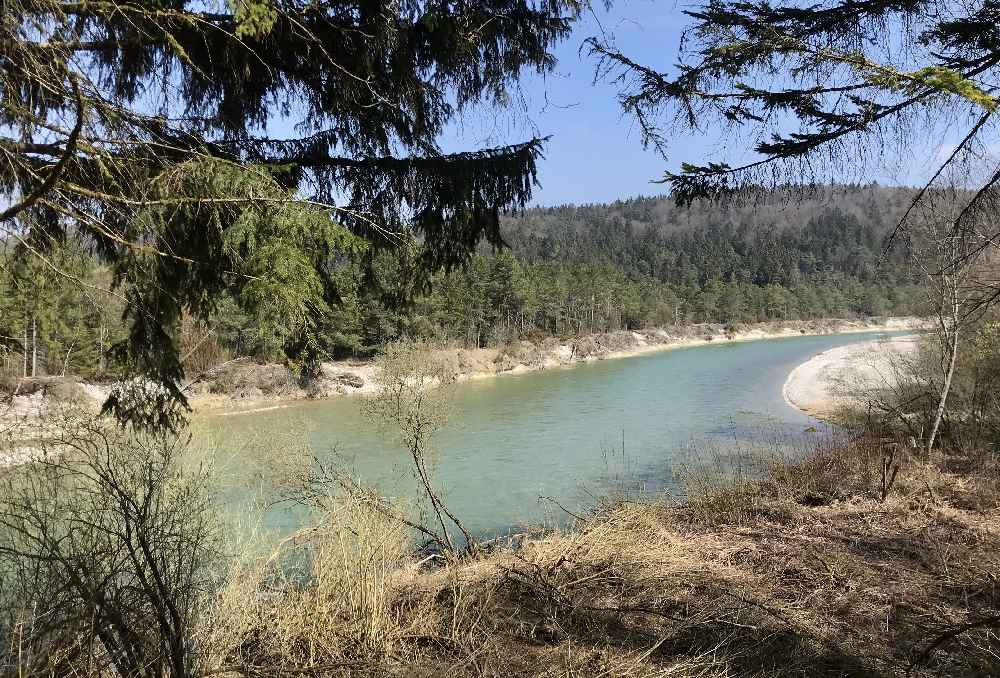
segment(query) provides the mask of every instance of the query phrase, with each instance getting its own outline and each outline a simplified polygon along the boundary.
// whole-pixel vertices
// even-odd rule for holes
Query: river
[[[788,448],[813,435],[817,422],[783,401],[782,386],[792,368],[829,348],[887,335],[883,332],[797,337],[699,346],[549,370],[462,383],[455,387],[455,409],[448,425],[435,437],[436,480],[449,507],[477,534],[497,534],[520,526],[560,522],[566,515],[613,493],[676,491],[673,470],[678,463],[722,460],[734,449],[760,444]],[[267,451],[305,446],[318,458],[350,472],[385,495],[401,499],[414,496],[417,486],[410,472],[409,458],[390,434],[365,421],[358,398],[346,397],[298,403],[279,409],[236,416],[200,418],[195,439],[205,441],[228,475],[244,484],[262,483],[267,473],[240,455],[252,446],[264,449],[263,465],[280,474],[286,462],[282,454],[271,456]],[[278,522],[294,523],[293,513]]]

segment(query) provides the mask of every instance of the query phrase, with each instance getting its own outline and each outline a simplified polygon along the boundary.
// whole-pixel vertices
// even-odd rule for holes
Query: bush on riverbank
[[[199,674],[198,624],[215,588],[214,566],[222,556],[217,505],[203,467],[185,464],[186,442],[172,435],[126,430],[67,407],[49,411],[42,427],[25,422],[0,427],[0,459],[21,457],[22,466],[0,470],[0,676],[108,676],[188,678]]]
[[[957,449],[971,453],[980,450],[996,450],[1000,444],[1000,350],[1000,312],[994,309],[977,318],[967,321],[961,328],[954,371],[944,408],[937,442],[947,449]],[[947,349],[938,332],[932,332],[921,337],[917,351],[911,356],[897,356],[892,362],[886,388],[864,393],[868,406],[865,411],[854,413],[855,425],[876,426],[884,430],[903,430],[919,444],[924,445],[938,409],[949,362]]]
[[[294,395],[301,391],[299,380],[293,372],[284,365],[274,364],[261,365],[247,361],[231,361],[215,368],[208,373],[205,383],[210,394],[229,394],[235,399],[242,399],[260,397],[276,397]]]

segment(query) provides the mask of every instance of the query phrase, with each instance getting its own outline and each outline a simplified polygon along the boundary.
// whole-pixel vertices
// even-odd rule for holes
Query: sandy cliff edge
[[[892,317],[882,319],[771,323],[749,325],[735,331],[720,325],[705,325],[680,328],[666,328],[583,336],[567,342],[549,339],[536,346],[525,341],[514,347],[473,349],[453,348],[439,349],[439,357],[451,366],[459,381],[477,380],[570,366],[602,360],[632,357],[663,351],[689,347],[801,336],[922,329],[926,323],[917,317]],[[377,391],[377,366],[372,362],[338,361],[323,363],[323,383],[314,397],[330,397],[339,395],[370,394]],[[244,401],[244,406],[227,395],[208,395],[191,399],[197,412],[215,415],[241,414],[272,409],[286,405],[292,398]]]

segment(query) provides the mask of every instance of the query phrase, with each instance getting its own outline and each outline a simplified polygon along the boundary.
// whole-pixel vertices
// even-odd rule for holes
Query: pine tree
[[[183,372],[175,340],[179,321],[186,314],[203,321],[227,296],[258,321],[258,333],[281,338],[287,355],[307,372],[319,361],[318,319],[338,299],[330,262],[416,238],[423,245],[413,276],[425,279],[433,269],[463,263],[481,239],[500,245],[499,212],[524,205],[531,195],[542,140],[449,154],[442,153],[436,141],[449,123],[476,103],[506,105],[524,70],[547,71],[553,67],[552,45],[566,36],[582,5],[575,0],[473,0],[468,2],[360,0],[234,0],[231,5],[190,0],[87,1],[3,0],[0,22],[0,190],[7,205],[0,213],[0,226],[25,254],[40,257],[68,235],[83,237],[112,268],[114,287],[124,298],[128,333],[113,352],[125,374],[151,380],[159,386],[130,401],[122,391],[105,407],[134,421],[170,426],[174,405],[187,403],[180,388]],[[286,139],[268,135],[277,126],[295,130]]]

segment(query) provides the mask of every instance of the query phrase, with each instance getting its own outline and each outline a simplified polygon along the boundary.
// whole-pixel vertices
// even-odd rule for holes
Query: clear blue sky
[[[687,20],[675,3],[652,0],[620,0],[610,12],[597,8],[581,20],[571,38],[556,49],[559,62],[555,72],[542,77],[530,73],[522,83],[524,99],[505,111],[486,110],[473,112],[442,141],[446,150],[469,149],[525,140],[534,136],[551,136],[538,172],[541,188],[536,191],[534,204],[545,205],[609,201],[624,197],[663,193],[664,187],[649,182],[660,177],[667,166],[655,152],[643,149],[640,136],[630,119],[622,116],[613,82],[594,82],[595,59],[581,50],[584,39],[605,31],[630,55],[646,65],[669,71],[676,62],[680,33]],[[687,160],[703,152],[704,140],[688,139],[671,148],[670,165],[676,167],[681,159]]]

